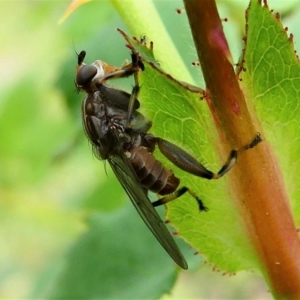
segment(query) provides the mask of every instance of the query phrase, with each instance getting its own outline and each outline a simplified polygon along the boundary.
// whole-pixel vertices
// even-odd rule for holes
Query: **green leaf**
[[[300,195],[300,187],[298,183],[300,179],[300,163],[299,159],[300,145],[300,96],[300,67],[298,58],[295,55],[292,37],[288,36],[279,19],[274,16],[269,10],[268,7],[259,5],[256,1],[252,1],[248,13],[248,27],[244,66],[247,70],[241,74],[242,84],[250,103],[254,106],[257,116],[261,120],[266,140],[272,145],[276,157],[278,158],[281,170],[284,176],[285,184],[292,205],[294,217],[297,220],[300,216],[300,207],[299,203]]]
[[[201,252],[214,265],[229,272],[235,272],[239,270],[259,269],[259,259],[253,249],[241,216],[235,205],[235,201],[228,184],[227,177],[214,182],[208,182],[178,170],[156,151],[155,155],[164,162],[167,167],[173,169],[175,173],[181,180],[182,184],[192,188],[210,209],[209,213],[199,213],[195,202],[188,194],[168,205],[167,217],[186,241]],[[297,87],[293,95],[292,86],[296,86],[299,80],[298,63],[295,57],[292,45],[282,27],[266,8],[262,8],[257,1],[253,1],[254,9],[249,11],[246,56],[246,75],[252,73],[251,67],[257,71],[250,84],[246,79],[243,81],[250,107],[253,99],[258,98],[270,93],[270,102],[266,105],[257,108],[262,121],[269,124],[269,130],[273,129],[273,138],[267,139],[271,141],[277,138],[276,149],[285,148],[287,154],[282,157],[292,160],[283,162],[288,169],[294,158],[287,155],[289,150],[288,143],[281,144],[278,138],[278,132],[274,132],[274,124],[282,128],[280,133],[284,136],[285,126],[280,125],[280,120],[287,121],[297,113],[298,102],[286,101],[286,93],[290,99],[297,98]],[[217,137],[206,101],[201,101],[199,95],[191,92],[172,80],[169,75],[154,69],[152,63],[146,65],[146,71],[141,74],[142,88],[141,92],[142,106],[146,114],[153,122],[152,132],[156,135],[171,141],[187,150],[202,162],[211,170],[217,171],[222,164],[217,155]],[[292,130],[292,135],[287,134],[286,139],[292,140],[296,155],[298,148],[296,146],[299,126],[298,121],[294,123],[295,130]],[[291,174],[287,172],[290,180],[288,184],[292,187],[295,173]],[[257,94],[250,93],[254,80],[257,88]],[[286,71],[278,72],[277,68],[282,61]],[[149,57],[141,49],[137,47],[146,62]],[[282,100],[271,106],[271,102],[278,99]],[[282,106],[286,108],[286,114],[284,119]],[[292,192],[297,193],[294,187]],[[295,171],[299,170],[297,164]]]
[[[229,272],[234,272],[241,269],[251,269],[256,263],[255,256],[249,250],[250,246],[241,223],[241,218],[228,191],[228,182],[226,177],[215,181],[211,181],[193,176],[177,168],[161,155],[157,149],[155,156],[164,162],[167,168],[174,170],[175,174],[181,180],[181,184],[191,188],[210,210],[206,213],[199,211],[196,201],[188,193],[168,205],[167,217],[183,238],[193,247],[205,256],[208,260],[218,267]],[[153,122],[151,132],[174,143],[186,150],[212,171],[217,172],[223,164],[217,156],[216,150],[213,145],[217,138],[213,123],[206,101],[201,99],[201,94],[189,91],[165,75],[153,69],[150,65],[146,65],[146,69],[141,75],[142,86],[141,93],[142,109]]]

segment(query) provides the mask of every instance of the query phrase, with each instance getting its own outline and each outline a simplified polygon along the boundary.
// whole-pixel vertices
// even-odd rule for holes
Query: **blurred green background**
[[[219,272],[213,272],[213,266],[202,264],[199,256],[193,255],[194,250],[179,240],[180,246],[187,259],[192,271],[180,272],[178,279],[172,260],[163,251],[139,218],[114,176],[104,162],[98,161],[92,154],[92,150],[82,130],[80,108],[84,95],[76,93],[74,82],[75,67],[77,62],[76,51],[87,50],[87,63],[99,59],[118,66],[131,56],[116,28],[129,32],[109,1],[93,1],[82,6],[59,26],[58,21],[71,1],[1,1],[0,79],[0,297],[4,299],[21,298],[113,298],[159,299],[175,285],[171,294],[165,295],[162,299],[266,299],[271,298],[263,281],[252,274],[244,273],[234,276],[221,276]],[[154,3],[172,38],[197,84],[203,85],[198,69],[190,67],[196,58],[185,15],[177,15],[174,9],[184,7],[181,1],[161,1]],[[236,62],[242,46],[241,38],[244,24],[244,12],[248,1],[236,0],[218,2],[222,16],[230,20],[224,26]],[[287,14],[284,23],[294,35],[299,50],[299,1],[270,1],[270,7]],[[114,85],[129,90],[132,84],[131,80],[113,81]]]

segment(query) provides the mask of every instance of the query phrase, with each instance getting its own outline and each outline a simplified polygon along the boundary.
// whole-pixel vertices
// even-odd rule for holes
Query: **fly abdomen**
[[[143,187],[161,195],[166,195],[174,192],[177,188],[180,182],[178,178],[174,176],[174,174],[172,171],[165,168],[160,161],[156,160],[155,157],[144,148],[137,146],[130,149],[130,155],[129,160],[136,174],[138,179]]]

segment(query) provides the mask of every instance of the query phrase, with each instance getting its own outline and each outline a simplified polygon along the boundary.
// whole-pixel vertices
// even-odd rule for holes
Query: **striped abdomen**
[[[156,160],[155,157],[144,148],[138,146],[134,146],[128,151],[130,154],[129,161],[133,168],[136,174],[138,179],[143,187],[161,195],[166,195],[174,192],[177,188],[180,182],[180,180],[176,177],[174,175],[172,171],[165,168],[160,161]]]

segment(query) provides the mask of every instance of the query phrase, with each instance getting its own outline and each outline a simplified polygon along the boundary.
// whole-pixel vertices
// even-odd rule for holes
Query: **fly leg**
[[[132,52],[131,56],[132,60],[132,65],[137,71],[133,72],[135,84],[133,87],[129,102],[127,116],[126,129],[130,128],[130,124],[133,110],[134,106],[134,104],[138,96],[140,90],[140,86],[139,82],[138,73],[139,69],[144,70],[144,66],[137,54],[133,49]]]
[[[258,132],[254,139],[250,143],[238,148],[231,151],[227,160],[221,168],[218,173],[213,173],[207,169],[191,155],[181,148],[163,139],[155,137],[147,133],[144,138],[145,145],[153,152],[156,144],[157,144],[161,152],[165,156],[173,163],[178,167],[183,170],[187,172],[196,176],[208,179],[216,179],[220,178],[224,175],[233,167],[236,162],[239,153],[246,150],[250,149],[254,147],[262,141],[261,136]],[[206,211],[208,210],[204,205],[201,199],[189,188],[184,186],[178,189],[173,193],[159,199],[152,203],[154,207],[158,206],[163,205],[174,200],[178,198],[187,192],[197,201],[200,211]]]
[[[138,53],[133,50],[132,51],[131,57],[132,61],[130,64],[126,64],[126,65],[118,68],[111,65],[109,65],[104,62],[102,62],[102,66],[104,69],[104,76],[100,77],[98,81],[100,84],[110,79],[114,79],[119,78],[128,77],[132,75],[137,73],[140,70],[144,71],[144,65],[141,60],[138,54]],[[78,64],[77,68],[81,67],[85,65],[83,62],[85,58],[86,54],[86,52],[85,51],[81,51],[77,56],[78,56]]]
[[[139,55],[135,52],[132,49],[132,53],[131,56],[132,62],[131,63],[124,66],[113,72],[111,72],[101,78],[101,83],[106,81],[110,79],[113,79],[127,77],[134,75],[136,84],[137,86],[138,81],[139,80],[135,78],[138,76],[136,76],[139,71],[140,70],[144,71],[144,65],[140,59]]]
[[[132,114],[134,107],[135,102],[138,96],[140,90],[140,86],[139,82],[138,73],[140,70],[144,71],[144,65],[141,60],[137,52],[135,52],[132,48],[131,59],[132,60],[131,64],[125,66],[114,72],[112,72],[101,78],[101,82],[105,82],[106,80],[129,76],[134,75],[134,78],[135,84],[132,89],[131,95],[129,101],[127,116],[126,129],[130,129],[131,127],[131,120]]]
[[[199,208],[200,211],[208,211],[208,209],[203,203],[201,199],[197,197],[197,196],[192,190],[187,187],[184,186],[178,189],[173,193],[157,200],[151,203],[155,207],[162,205],[163,205],[174,200],[178,198],[187,192],[197,201]]]
[[[252,142],[239,148],[235,149],[231,151],[227,160],[223,166],[219,171],[212,179],[217,179],[221,177],[227,173],[233,166],[236,162],[238,154],[239,153],[249,149],[253,148],[262,141],[262,139],[260,133],[256,133],[256,135]]]
[[[162,154],[167,158],[174,164],[181,169],[193,175],[211,180],[212,179],[219,179],[224,175],[233,167],[236,162],[239,153],[246,150],[250,149],[254,147],[262,141],[260,133],[257,133],[254,139],[250,143],[238,148],[231,151],[227,160],[221,168],[218,173],[214,173],[207,169],[191,155],[181,148],[163,139],[155,137],[149,134],[146,135],[144,140],[150,145],[154,147],[153,145],[157,144]]]

